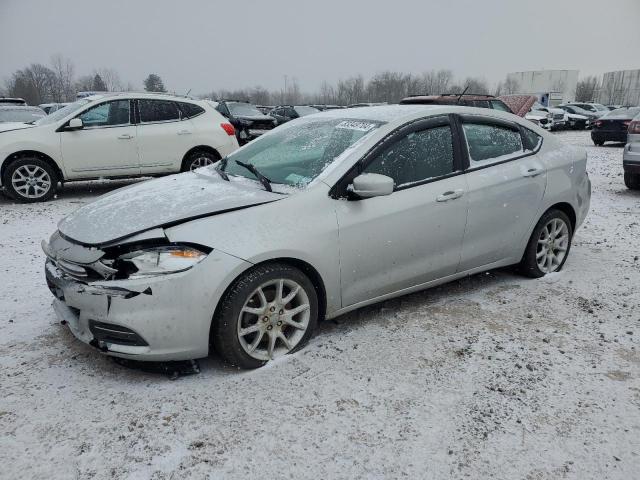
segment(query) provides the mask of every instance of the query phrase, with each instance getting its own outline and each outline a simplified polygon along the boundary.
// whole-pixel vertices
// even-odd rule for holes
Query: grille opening
[[[142,337],[132,330],[126,327],[119,325],[101,322],[93,320],[89,320],[89,328],[95,339],[99,341],[121,345],[132,346],[148,346],[148,344]]]

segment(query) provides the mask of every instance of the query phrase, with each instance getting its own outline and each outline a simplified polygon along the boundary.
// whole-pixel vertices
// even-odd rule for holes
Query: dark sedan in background
[[[321,111],[316,108],[309,106],[282,105],[275,108],[268,114],[275,119],[278,125],[280,125],[294,119],[301,117]]]
[[[628,130],[630,124],[634,117],[640,113],[640,107],[632,107],[630,108],[622,108],[611,111],[599,119],[594,122],[591,134],[592,140],[596,146],[602,146],[605,142],[609,141],[626,143]]]
[[[271,117],[262,113],[255,105],[247,102],[236,100],[219,100],[214,102],[210,102],[218,112],[228,119],[235,129],[238,142],[242,145],[256,138],[274,128],[277,124],[275,120]]]

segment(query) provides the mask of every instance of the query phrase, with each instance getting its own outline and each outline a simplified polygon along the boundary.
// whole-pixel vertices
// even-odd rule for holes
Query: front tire
[[[197,151],[190,153],[185,159],[183,163],[182,170],[184,172],[207,166],[212,165],[220,160],[220,156],[211,152],[197,150]]]
[[[275,263],[260,265],[248,271],[235,281],[223,299],[213,321],[211,333],[213,346],[218,353],[227,363],[245,369],[251,369],[263,366],[267,361],[298,350],[304,346],[312,335],[318,320],[318,298],[315,287],[305,274],[296,268],[286,264]]]
[[[640,174],[636,173],[624,172],[624,182],[627,188],[633,190],[640,190]]]
[[[12,162],[6,169],[3,176],[3,184],[8,195],[18,201],[26,203],[41,202],[46,201],[52,198],[56,191],[59,178],[54,168],[48,162],[36,157],[24,157]]]
[[[534,278],[539,278],[549,273],[560,271],[567,259],[570,249],[573,231],[569,217],[560,210],[553,209],[546,212],[540,219],[533,231],[520,264],[520,270],[524,275]]]

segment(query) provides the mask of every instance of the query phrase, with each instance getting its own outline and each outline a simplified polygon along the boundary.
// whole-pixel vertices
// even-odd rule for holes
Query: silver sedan
[[[110,193],[63,219],[49,241],[44,241],[47,283],[55,297],[54,308],[76,337],[110,355],[138,360],[178,360],[205,357],[214,349],[225,361],[243,368],[256,368],[276,357],[299,350],[311,336],[318,322],[364,306],[498,267],[517,264],[525,275],[539,277],[560,270],[568,258],[572,237],[589,210],[590,192],[585,150],[563,145],[554,136],[525,120],[500,111],[450,106],[382,106],[329,111],[292,121],[255,140],[213,166],[138,184]]]

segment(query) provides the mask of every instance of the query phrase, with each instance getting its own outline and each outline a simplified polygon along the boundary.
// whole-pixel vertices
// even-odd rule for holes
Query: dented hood
[[[101,245],[113,242],[153,228],[173,225],[193,219],[283,199],[286,195],[267,192],[259,183],[239,177],[230,177],[232,181],[224,181],[211,167],[143,182],[114,191],[79,209],[59,222],[58,229],[68,239],[87,245]]]

